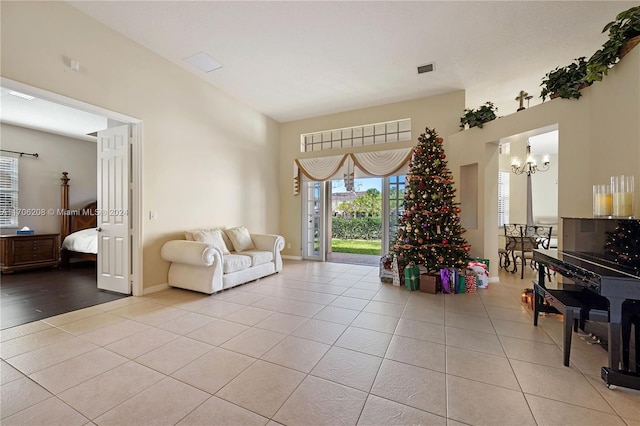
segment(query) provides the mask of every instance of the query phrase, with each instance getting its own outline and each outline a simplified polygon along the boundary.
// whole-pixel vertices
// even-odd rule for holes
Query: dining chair
[[[524,279],[524,268],[529,260],[529,265],[533,270],[537,269],[537,265],[533,260],[533,249],[548,249],[550,244],[551,235],[553,226],[545,226],[525,225],[520,228],[521,234],[517,245],[513,255],[514,265],[518,259],[520,259],[521,267],[521,279]]]
[[[513,255],[517,247],[519,239],[521,235],[521,227],[526,225],[520,224],[503,224],[505,245],[504,248],[498,248],[499,256],[499,266],[504,268],[509,272],[515,273],[517,269]],[[510,272],[509,268],[513,263],[513,267]]]

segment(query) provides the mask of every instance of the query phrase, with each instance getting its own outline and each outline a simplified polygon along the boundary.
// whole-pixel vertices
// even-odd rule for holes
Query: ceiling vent
[[[418,73],[419,74],[431,72],[435,70],[435,63],[430,63],[418,67],[417,69]]]

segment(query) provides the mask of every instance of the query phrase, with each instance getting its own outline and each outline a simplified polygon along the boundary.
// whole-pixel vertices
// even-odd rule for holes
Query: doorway
[[[383,179],[374,177],[354,178],[353,187],[346,189],[344,180],[335,180],[331,181],[330,203],[331,205],[327,245],[328,249],[327,259],[331,262],[365,264],[377,264],[381,255],[382,247],[382,205],[382,191]]]
[[[125,196],[129,201],[127,214],[129,219],[127,226],[129,228],[125,246],[129,266],[126,267],[126,280],[128,284],[126,292],[131,293],[135,296],[143,295],[142,266],[142,248],[141,244],[142,220],[140,209],[142,205],[141,190],[142,184],[141,180],[142,174],[142,124],[140,120],[76,100],[55,94],[1,77],[0,83],[3,87],[36,97],[43,100],[75,109],[106,117],[112,128],[111,123],[126,123],[130,129],[129,135],[130,143],[127,150],[131,158],[130,166],[126,167],[129,172],[128,185],[131,191]]]
[[[343,180],[335,180],[322,182],[303,180],[302,186],[303,218],[303,259],[357,264],[378,265],[381,256],[387,253],[394,240],[398,224],[398,218],[402,216],[405,184],[405,175],[396,175],[387,177],[364,177],[354,179],[352,188],[347,189]]]

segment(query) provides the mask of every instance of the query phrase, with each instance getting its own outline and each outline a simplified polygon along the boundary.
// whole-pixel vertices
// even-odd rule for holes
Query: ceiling
[[[606,40],[600,29],[621,11],[635,6],[638,2],[590,1],[511,1],[507,2],[465,1],[299,1],[67,1],[74,7],[274,119],[283,122],[423,97],[462,89],[466,91],[466,107],[475,108],[489,100],[498,106],[498,115],[509,115],[519,107],[515,98],[521,89],[534,96],[530,105],[538,104],[542,76],[557,66],[566,65],[579,56],[590,56]],[[200,52],[206,52],[224,66],[209,73],[202,72],[184,60]],[[418,75],[416,67],[435,61],[435,71]]]
[[[84,140],[96,142],[96,138],[87,134],[107,128],[107,118],[37,98],[27,99],[9,94],[11,90],[5,87],[0,87],[0,122],[11,124]]]

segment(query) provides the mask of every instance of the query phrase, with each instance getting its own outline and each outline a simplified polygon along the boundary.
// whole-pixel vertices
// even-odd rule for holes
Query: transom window
[[[400,120],[365,125],[305,134],[301,134],[301,152],[309,152],[369,145],[406,141],[411,140],[411,119],[404,119]]]

